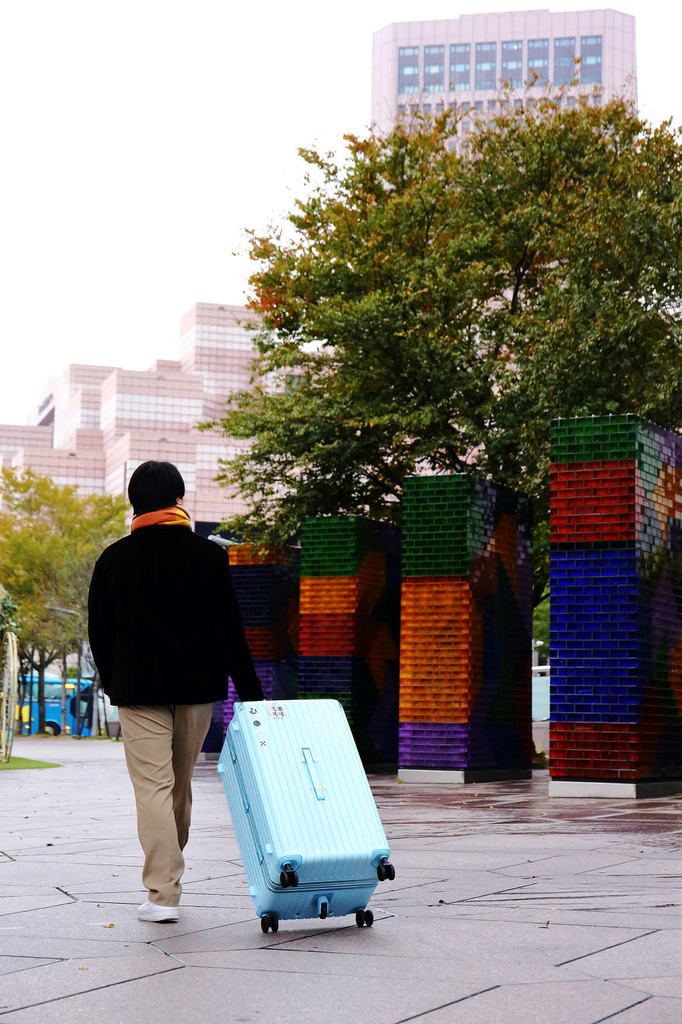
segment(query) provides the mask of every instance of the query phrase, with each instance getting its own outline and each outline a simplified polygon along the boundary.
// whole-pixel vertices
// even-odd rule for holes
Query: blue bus
[[[61,725],[62,719],[62,678],[45,677],[45,730],[54,735],[60,735],[62,731]],[[29,735],[38,732],[38,680],[34,675],[27,685],[23,704],[21,708],[22,735]],[[90,736],[92,728],[92,689],[89,680],[81,680],[81,725],[80,736]],[[76,680],[67,680],[66,685],[67,698],[66,709],[66,734],[77,735],[76,708]]]

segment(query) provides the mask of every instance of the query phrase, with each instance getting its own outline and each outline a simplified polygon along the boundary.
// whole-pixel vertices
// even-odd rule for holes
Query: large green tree
[[[223,468],[222,480],[243,495],[247,508],[227,525],[249,538],[271,541],[293,538],[306,515],[335,512],[368,514],[399,521],[404,476],[417,471],[473,471],[531,494],[536,499],[536,599],[546,583],[550,422],[552,417],[634,411],[672,428],[682,425],[682,353],[680,329],[682,218],[680,209],[682,146],[668,124],[655,129],[638,118],[629,105],[618,100],[601,107],[586,101],[569,110],[547,98],[532,108],[478,124],[464,146],[452,147],[457,118],[451,114],[399,126],[387,137],[349,138],[343,162],[306,149],[307,190],[283,226],[252,238],[252,308],[261,316],[254,390],[236,393],[216,428],[249,444]]]
[[[121,536],[124,532],[126,503],[123,498],[108,496],[80,496],[75,487],[61,486],[28,470],[20,473],[4,470],[0,479],[2,506],[0,513],[0,582],[6,586],[16,604],[20,625],[20,653],[24,667],[38,675],[39,732],[45,727],[44,681],[46,667],[59,656],[76,648],[77,617],[58,613],[54,608],[65,608],[79,613],[83,622],[86,615],[88,586],[94,564],[106,543]]]

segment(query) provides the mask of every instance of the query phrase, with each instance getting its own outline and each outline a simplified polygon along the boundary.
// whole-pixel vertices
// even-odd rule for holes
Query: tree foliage
[[[76,649],[77,621],[75,616],[61,614],[53,610],[58,607],[77,611],[85,620],[89,582],[96,559],[107,542],[118,538],[124,532],[125,502],[121,497],[103,496],[80,497],[75,488],[57,485],[50,478],[38,476],[28,469],[20,473],[4,469],[0,481],[2,508],[0,515],[0,579],[16,603],[20,627],[20,654],[24,670],[38,673],[39,695],[39,729],[43,730],[45,722],[44,695],[44,676],[46,667],[60,655]]]
[[[472,471],[531,494],[536,500],[537,597],[545,588],[548,527],[549,425],[554,416],[636,412],[672,429],[682,425],[682,354],[680,328],[682,219],[680,135],[667,126],[646,125],[622,100],[598,108],[586,100],[569,110],[546,98],[535,107],[479,124],[464,147],[451,147],[456,120],[451,113],[399,126],[387,137],[349,138],[343,163],[308,149],[300,152],[309,169],[307,195],[296,203],[286,225],[252,237],[251,307],[261,316],[254,390],[235,394],[216,428],[250,444],[223,467],[222,480],[242,495],[248,508],[227,525],[251,539],[278,541],[293,538],[306,515],[354,512],[399,521],[403,479],[413,472]]]
[[[0,584],[0,645],[1,647],[6,631],[16,632],[17,628],[16,618],[18,610],[15,603],[5,589]]]

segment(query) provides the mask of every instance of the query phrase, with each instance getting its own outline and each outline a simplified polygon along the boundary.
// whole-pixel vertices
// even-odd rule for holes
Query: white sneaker
[[[137,916],[139,920],[144,921],[161,923],[164,922],[177,922],[179,919],[179,909],[177,906],[171,907],[158,905],[146,900],[138,909]]]

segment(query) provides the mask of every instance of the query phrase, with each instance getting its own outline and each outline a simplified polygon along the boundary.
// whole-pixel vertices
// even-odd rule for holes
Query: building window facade
[[[581,52],[580,75],[581,85],[602,84],[602,36],[583,36],[581,40]]]
[[[465,91],[469,91],[471,87],[471,48],[470,44],[455,44],[450,46],[450,90],[454,92]]]
[[[420,89],[419,78],[419,47],[400,47],[398,51],[398,94],[405,94],[419,93]]]
[[[476,43],[475,50],[476,57],[475,70],[475,90],[492,90],[496,88],[497,82],[497,45],[494,41],[484,43]]]
[[[442,44],[437,46],[424,46],[423,84],[425,92],[434,92],[441,93],[444,91],[445,65],[445,48]]]
[[[527,47],[528,77],[529,82],[535,81],[535,85],[540,86],[546,85],[549,79],[549,39],[536,39],[528,41]]]
[[[523,83],[523,41],[503,41],[501,44],[501,76],[504,82],[508,82],[512,88],[520,88]]]
[[[574,78],[576,73],[575,56],[575,37],[563,37],[554,40],[554,63],[553,84],[558,85],[569,84]]]

